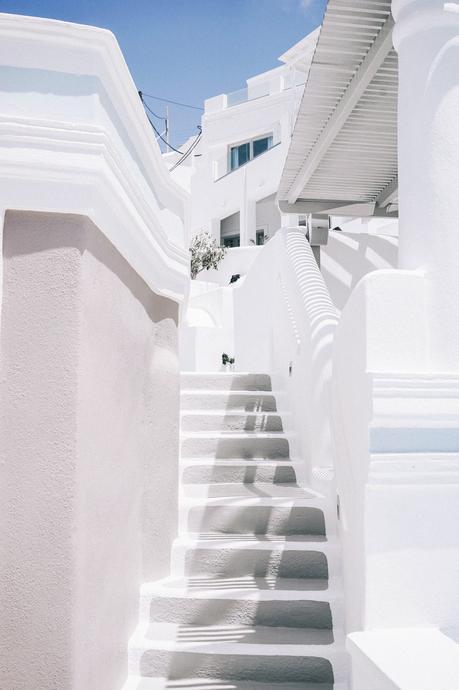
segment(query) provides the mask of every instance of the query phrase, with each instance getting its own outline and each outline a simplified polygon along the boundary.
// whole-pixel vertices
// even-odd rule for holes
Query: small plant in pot
[[[193,238],[190,249],[191,257],[191,277],[193,281],[202,270],[217,269],[218,265],[225,256],[226,248],[219,246],[216,239],[207,232],[202,232]]]
[[[230,357],[228,354],[224,353],[222,355],[222,366],[224,371],[234,371],[235,360],[234,357]]]

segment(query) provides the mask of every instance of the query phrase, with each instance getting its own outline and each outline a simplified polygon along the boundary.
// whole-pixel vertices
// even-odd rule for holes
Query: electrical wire
[[[183,152],[173,147],[162,135],[157,129],[151,120],[147,113],[145,113],[148,120],[154,131],[161,140],[171,149],[182,156],[185,154]],[[146,105],[143,98],[143,94],[140,90],[138,93],[142,103],[147,110],[151,112],[147,104]]]
[[[187,151],[183,154],[183,157],[176,162],[170,169],[170,173],[171,172],[176,169],[179,165],[183,163],[196,147],[202,135],[202,127],[198,125],[199,132],[195,140],[190,146]]]
[[[173,104],[178,106],[185,107],[197,110],[203,111],[205,109],[204,108],[196,106],[189,104],[183,103],[168,99],[155,96],[150,94],[144,93],[143,92],[143,96],[164,102]]]
[[[143,98],[143,93],[140,91],[138,92],[144,106],[150,113],[152,115],[156,118],[160,120],[165,121],[167,120],[167,118],[156,114],[144,101]]]

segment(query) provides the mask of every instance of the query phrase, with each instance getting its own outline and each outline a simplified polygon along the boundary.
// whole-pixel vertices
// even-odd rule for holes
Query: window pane
[[[232,147],[230,153],[230,169],[233,170],[238,167],[238,147]]]
[[[253,158],[259,155],[270,148],[271,137],[267,137],[260,139],[253,141]]]
[[[245,143],[237,147],[238,149],[238,165],[240,166],[247,162],[249,159],[250,144],[249,143]]]
[[[258,230],[256,233],[256,244],[259,245],[263,245],[265,236],[264,230]]]

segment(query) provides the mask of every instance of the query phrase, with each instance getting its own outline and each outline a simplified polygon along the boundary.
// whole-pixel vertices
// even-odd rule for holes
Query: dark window
[[[265,235],[264,230],[258,230],[256,233],[256,244],[259,245],[263,245],[264,243]]]
[[[231,171],[240,167],[252,159],[260,155],[272,147],[272,136],[267,136],[235,146],[230,148],[230,159],[229,163]]]
[[[231,171],[239,167],[245,163],[250,159],[250,143],[248,142],[231,148]]]
[[[238,235],[234,235],[232,236],[222,237],[222,242],[224,247],[239,247],[240,245],[240,236]]]
[[[271,137],[265,137],[260,139],[253,141],[253,156],[254,158],[261,154],[270,148]]]

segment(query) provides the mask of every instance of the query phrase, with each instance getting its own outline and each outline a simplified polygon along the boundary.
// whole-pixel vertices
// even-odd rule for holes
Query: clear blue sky
[[[0,0],[0,11],[53,18],[108,28],[116,35],[138,89],[151,94],[200,106],[207,97],[243,88],[246,78],[276,66],[278,56],[321,23],[326,0]],[[200,112],[171,106],[172,141],[177,145],[196,132],[196,126],[200,121]],[[148,100],[149,105],[157,114],[164,114],[164,103]]]

